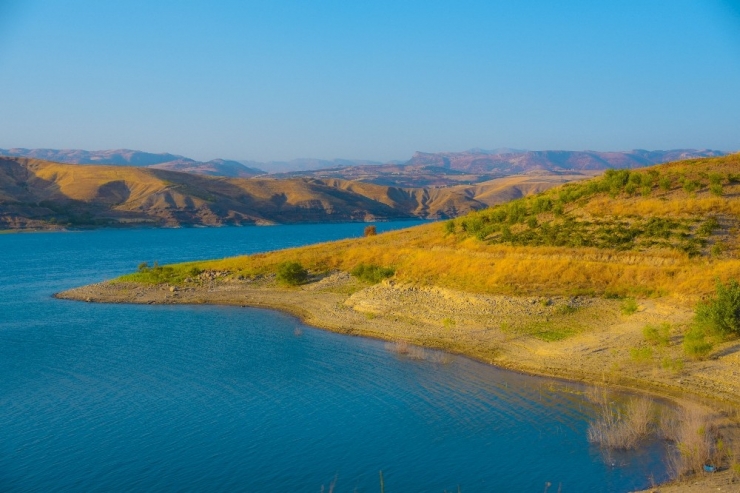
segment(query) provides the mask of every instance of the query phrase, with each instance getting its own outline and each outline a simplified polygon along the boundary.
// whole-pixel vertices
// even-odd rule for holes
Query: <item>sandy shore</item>
[[[620,301],[585,297],[563,298],[488,296],[436,288],[400,284],[389,281],[372,286],[365,285],[344,273],[334,273],[295,288],[280,287],[272,278],[234,280],[221,277],[217,274],[184,286],[149,285],[115,282],[105,282],[58,293],[57,298],[106,303],[172,304],[215,304],[272,308],[292,313],[310,325],[345,334],[369,337],[438,349],[464,355],[511,370],[654,393],[680,400],[698,401],[735,420],[740,409],[740,344],[736,340],[717,349],[714,357],[704,361],[684,361],[677,328],[669,347],[657,348],[647,346],[642,331],[645,324],[668,322],[678,328],[690,321],[693,311],[676,300],[640,300],[638,312],[630,315],[621,312]],[[673,486],[661,486],[657,491],[737,491],[739,486],[728,474],[699,478]]]

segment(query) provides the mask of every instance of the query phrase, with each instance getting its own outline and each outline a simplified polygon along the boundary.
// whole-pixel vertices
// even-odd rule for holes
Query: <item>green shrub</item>
[[[640,348],[634,348],[630,349],[630,357],[632,361],[643,363],[648,362],[653,359],[653,350],[649,347],[644,347]]]
[[[383,267],[371,264],[366,265],[361,263],[354,268],[351,272],[351,274],[359,279],[369,283],[375,284],[394,275],[396,271],[392,268],[388,267]]]
[[[701,185],[698,181],[692,180],[686,180],[683,184],[683,189],[688,193],[692,193],[699,189]]]
[[[538,214],[552,210],[553,205],[551,200],[547,197],[536,197],[532,203],[532,214]]]
[[[456,323],[454,319],[447,317],[442,320],[442,321],[444,328],[449,329],[450,329],[456,325]]]
[[[151,267],[145,261],[138,265],[137,272],[125,275],[119,278],[122,281],[137,282],[149,284],[181,284],[189,277],[193,277],[198,275],[203,271],[193,266],[188,266],[187,264],[171,266],[161,266],[155,261]]]
[[[725,336],[732,335],[736,336],[740,335],[740,283],[735,280],[730,280],[727,285],[717,281],[715,295],[706,301],[698,304],[695,313],[695,324],[704,329]]]
[[[667,191],[671,189],[672,182],[670,177],[666,176],[664,176],[660,178],[659,182],[659,186],[662,190]]]
[[[308,278],[308,272],[299,262],[284,262],[278,265],[276,276],[278,282],[289,285],[299,285],[305,282]]]
[[[705,331],[700,327],[694,326],[685,334],[683,344],[684,352],[690,357],[696,359],[701,359],[710,353],[713,348],[713,344],[708,340]]]
[[[697,234],[701,236],[710,236],[715,230],[719,228],[719,223],[715,217],[711,217],[704,221],[701,225],[697,230]]]
[[[669,323],[665,322],[658,325],[648,324],[643,329],[643,335],[645,339],[650,345],[664,347],[670,346],[670,333],[671,327]]]
[[[633,298],[626,298],[621,305],[621,312],[625,315],[631,315],[637,312],[639,307],[637,301]]]
[[[711,194],[712,194],[716,196],[722,196],[723,194],[723,186],[720,184],[711,184],[709,188]]]
[[[708,177],[711,185],[721,185],[722,181],[723,181],[723,177],[721,174],[717,173],[709,173]]]
[[[449,220],[445,222],[445,233],[448,234],[454,234],[456,229],[454,220]]]
[[[721,242],[716,242],[712,247],[710,251],[711,255],[715,257],[717,257],[721,255],[725,249],[725,245]]]

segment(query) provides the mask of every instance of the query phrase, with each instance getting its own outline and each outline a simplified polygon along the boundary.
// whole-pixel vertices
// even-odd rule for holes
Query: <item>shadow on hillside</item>
[[[124,182],[111,182],[103,185],[98,192],[101,201],[87,202],[71,198],[63,193],[59,185],[52,180],[40,178],[36,173],[39,168],[38,163],[33,160],[22,158],[0,158],[0,195],[5,199],[0,202],[0,228],[12,228],[77,227],[114,225],[122,218],[131,214],[110,214],[111,200],[118,202],[127,198],[130,193]],[[104,195],[108,197],[107,201],[103,202]],[[141,220],[133,217],[129,219]]]

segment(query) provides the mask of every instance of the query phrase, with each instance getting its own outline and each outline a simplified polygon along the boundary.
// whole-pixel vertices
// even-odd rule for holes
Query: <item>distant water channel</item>
[[[503,492],[542,492],[549,481],[551,492],[625,492],[665,478],[660,444],[655,443],[635,452],[607,457],[586,441],[586,430],[593,413],[578,385],[507,372],[457,356],[444,363],[410,360],[387,351],[382,342],[330,333],[305,326],[289,315],[271,311],[238,307],[101,305],[51,299],[53,292],[113,277],[134,270],[141,261],[169,262],[223,257],[362,235],[363,223],[206,229],[149,229],[0,235],[0,491],[182,491],[321,492],[366,492],[379,492],[379,471],[383,471],[386,492]],[[378,223],[379,231],[411,226],[413,222]]]

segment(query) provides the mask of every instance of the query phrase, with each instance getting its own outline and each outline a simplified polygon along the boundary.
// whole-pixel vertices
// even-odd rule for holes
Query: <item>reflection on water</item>
[[[564,491],[628,491],[665,477],[658,442],[605,462],[598,448],[589,445],[585,431],[595,415],[582,386],[506,372],[456,356],[415,357],[377,341],[338,335],[306,327],[290,316],[270,311],[232,307],[100,305],[50,299],[52,292],[132,271],[141,260],[166,262],[218,257],[362,234],[363,224],[219,229],[109,231],[62,234],[7,235],[0,237],[4,254],[0,264],[0,491],[108,491],[175,490],[198,491],[318,491],[336,481],[335,491],[378,491],[381,469],[387,491],[541,491],[548,482]],[[399,224],[380,224],[379,231]]]

